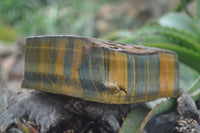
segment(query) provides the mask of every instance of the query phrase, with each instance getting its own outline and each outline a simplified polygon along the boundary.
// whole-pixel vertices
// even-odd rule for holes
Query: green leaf
[[[195,94],[198,93],[196,94],[200,93],[199,90],[200,92],[200,75],[197,79],[187,91],[189,91],[187,92],[193,96],[197,95]]]
[[[122,40],[122,41],[127,43],[128,42],[124,40],[127,40],[133,44],[149,43],[158,42],[160,41],[160,43],[170,43],[175,45],[175,44],[180,46],[185,47],[192,50],[200,52],[200,46],[198,41],[198,37],[193,34],[189,33],[191,32],[186,32],[186,31],[173,28],[169,28],[160,26],[147,26],[149,27],[145,27],[135,32],[134,33],[132,37],[128,39]]]
[[[195,29],[196,30],[194,26],[195,24],[194,20],[188,16],[184,15],[184,14],[172,12],[173,13],[169,13],[163,16],[158,20],[159,24],[163,25],[161,26],[171,27],[179,29],[183,29],[190,32],[195,33],[196,33]]]
[[[131,111],[126,118],[119,132],[120,133],[138,133],[140,129],[140,127],[142,124],[146,116],[149,112],[150,110],[142,106],[143,107],[139,107]]]
[[[197,101],[200,97],[200,85],[195,92],[191,94],[192,97],[194,101]]]
[[[155,106],[150,112],[149,109],[148,109],[144,107],[140,107],[133,110],[130,113],[125,120],[121,128],[119,133],[141,133],[145,126],[152,117],[156,115],[161,113],[165,113],[175,108],[176,102],[176,100],[174,99],[169,99],[171,100],[163,101]]]
[[[200,75],[200,73],[196,71],[187,65],[181,62],[179,62],[180,78],[180,88],[181,88],[185,90],[191,87],[191,86],[196,80]]]

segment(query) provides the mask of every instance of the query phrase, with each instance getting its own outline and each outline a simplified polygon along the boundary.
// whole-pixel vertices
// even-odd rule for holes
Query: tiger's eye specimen
[[[177,54],[171,51],[160,49],[119,43],[92,38],[73,36],[42,36],[28,37],[26,41],[25,60],[25,67],[22,85],[23,88],[29,88],[53,93],[66,95],[80,98],[85,100],[111,104],[122,104],[142,102],[152,100],[163,97],[176,97],[179,86],[179,68]]]

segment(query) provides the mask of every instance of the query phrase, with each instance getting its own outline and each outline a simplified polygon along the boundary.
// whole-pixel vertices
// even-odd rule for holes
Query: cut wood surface
[[[91,38],[72,36],[37,36],[27,38],[26,46],[25,65],[24,78],[22,84],[22,88],[28,88],[55,93],[67,95],[80,98],[85,100],[113,104],[111,103],[117,104],[143,102],[163,97],[173,97],[177,96],[177,91],[179,88],[179,71],[177,55],[172,51],[154,48],[124,44]]]

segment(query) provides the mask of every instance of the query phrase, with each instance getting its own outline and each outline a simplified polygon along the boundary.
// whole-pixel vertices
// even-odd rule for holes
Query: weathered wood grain
[[[27,38],[26,46],[25,67],[24,75],[22,85],[23,88],[28,88],[76,97],[86,100],[99,102],[103,103],[118,104],[142,102],[156,99],[162,97],[173,97],[177,96],[177,91],[179,88],[179,71],[177,55],[172,51],[154,48],[131,45],[129,45],[92,38],[72,36],[38,36],[36,37],[31,37]]]

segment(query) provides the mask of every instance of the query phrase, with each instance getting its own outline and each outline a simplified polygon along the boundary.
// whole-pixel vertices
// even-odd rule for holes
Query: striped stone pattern
[[[163,97],[175,97],[179,88],[179,72],[177,54],[167,50],[154,49],[149,52],[138,52],[140,49],[133,51],[114,48],[107,42],[102,41],[89,38],[69,36],[43,36],[41,37],[31,37],[27,39],[26,47],[25,68],[22,86],[24,88],[29,88],[53,93],[66,95],[80,98],[85,100],[111,104],[119,104],[134,103],[148,101]],[[126,47],[126,44],[121,46]]]

